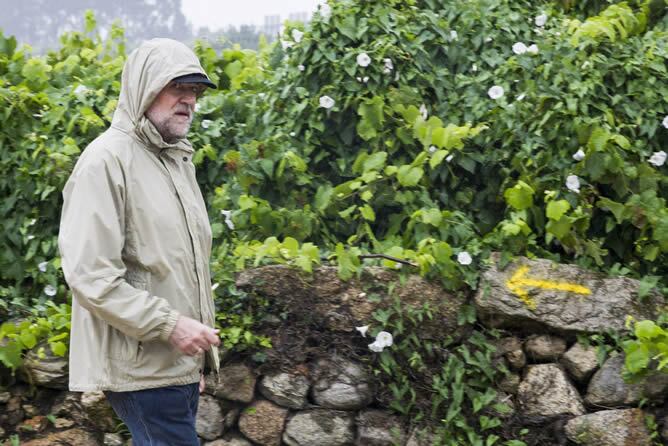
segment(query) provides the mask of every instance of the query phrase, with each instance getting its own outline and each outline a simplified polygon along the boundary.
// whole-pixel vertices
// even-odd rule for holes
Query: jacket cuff
[[[160,339],[167,342],[173,330],[180,315],[176,310],[170,310],[166,317],[165,321],[162,325],[160,333]]]

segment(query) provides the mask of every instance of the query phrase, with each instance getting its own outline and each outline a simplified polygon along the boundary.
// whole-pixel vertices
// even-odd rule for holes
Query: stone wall
[[[266,333],[272,336],[274,361],[254,368],[247,358],[225,358],[219,381],[210,375],[199,405],[197,431],[204,445],[227,446],[317,446],[374,445],[426,446],[436,444],[428,429],[416,430],[407,419],[397,416],[385,408],[367,361],[356,354],[355,344],[364,346],[370,342],[354,329],[371,321],[372,312],[390,304],[386,284],[396,282],[396,273],[378,268],[367,268],[359,279],[340,282],[334,268],[321,268],[308,278],[286,267],[274,266],[245,271],[238,278],[238,287],[288,305],[292,310],[289,325],[268,321]],[[599,365],[596,348],[576,342],[577,335],[622,330],[626,316],[655,319],[665,308],[664,297],[655,294],[641,301],[637,296],[638,282],[629,279],[604,277],[572,266],[521,258],[501,269],[494,257],[492,266],[484,274],[475,296],[471,296],[483,324],[500,329],[504,334],[496,343],[496,362],[512,371],[497,383],[498,401],[508,404],[512,412],[500,415],[505,422],[537,427],[549,432],[540,445],[640,446],[653,444],[645,419],[648,414],[656,415],[664,444],[668,444],[668,373],[633,384],[622,380],[623,356],[616,353]],[[0,394],[0,439],[18,433],[26,445],[125,445],[128,433],[113,433],[119,426],[101,392],[75,393],[64,390],[67,363],[55,357],[40,361],[30,355],[21,376],[35,388],[19,382]],[[412,275],[393,290],[404,304],[420,305],[428,301],[436,317],[422,328],[432,336],[464,337],[470,328],[457,326],[457,314],[466,300],[447,294],[438,286]],[[320,341],[327,347],[322,349],[308,347]]]

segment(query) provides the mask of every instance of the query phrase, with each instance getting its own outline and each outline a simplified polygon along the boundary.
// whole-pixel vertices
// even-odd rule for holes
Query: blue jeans
[[[104,392],[108,401],[116,413],[129,429],[132,436],[133,446],[200,446],[195,427],[195,422],[199,397],[199,383],[125,392]]]

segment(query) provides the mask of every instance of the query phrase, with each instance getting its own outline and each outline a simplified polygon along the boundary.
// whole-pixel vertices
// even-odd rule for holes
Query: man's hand
[[[211,345],[219,346],[221,340],[218,336],[219,330],[207,326],[193,319],[183,316],[179,316],[176,324],[169,338],[169,343],[182,353],[191,356],[196,356],[210,349]]]

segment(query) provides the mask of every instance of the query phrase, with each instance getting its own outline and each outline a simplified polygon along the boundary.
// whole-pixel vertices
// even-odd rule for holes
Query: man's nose
[[[194,107],[196,103],[197,97],[195,93],[190,91],[189,93],[183,94],[180,98],[180,102],[187,104],[192,108]]]

